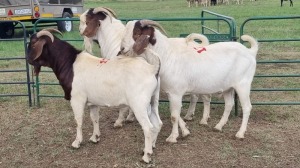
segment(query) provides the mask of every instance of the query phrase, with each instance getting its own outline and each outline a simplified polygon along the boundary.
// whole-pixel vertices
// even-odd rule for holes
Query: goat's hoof
[[[201,125],[208,125],[208,122],[204,120],[202,120],[198,123]]]
[[[72,143],[72,147],[76,149],[80,148],[80,142],[76,140]]]
[[[130,118],[126,119],[126,122],[131,123],[135,121],[135,118]]]
[[[242,133],[239,132],[234,136],[239,139],[244,139],[244,133]]]
[[[170,135],[166,140],[166,142],[173,143],[177,143],[177,139],[176,141],[177,138],[172,135]]]
[[[182,137],[187,137],[190,133],[191,132],[187,129],[185,130],[183,130],[182,133]]]
[[[214,127],[214,131],[221,132],[222,132],[222,127],[217,125]]]
[[[88,140],[91,142],[95,144],[99,142],[100,140],[99,136],[97,135],[98,136],[93,136]]]
[[[151,159],[150,154],[145,154],[142,158],[143,162],[147,163],[148,165],[151,161]]]
[[[114,123],[114,128],[119,128],[123,127],[123,124],[121,123]]]
[[[184,120],[188,121],[192,121],[193,119],[193,117],[191,116],[186,116],[185,115]]]

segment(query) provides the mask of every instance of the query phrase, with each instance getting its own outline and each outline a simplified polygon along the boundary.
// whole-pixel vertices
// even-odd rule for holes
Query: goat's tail
[[[252,37],[248,35],[245,35],[241,36],[241,38],[242,40],[250,43],[251,47],[250,49],[254,56],[255,55],[256,57],[258,50],[258,44],[257,40]]]
[[[196,40],[200,40],[201,41],[201,45],[204,46],[205,46],[209,45],[209,41],[207,37],[201,34],[196,33],[193,33],[189,34],[186,38],[186,43]]]
[[[152,65],[154,65],[154,66],[156,77],[158,77],[160,71],[161,63],[160,59],[157,53],[152,50],[148,48],[145,49],[149,52],[144,52],[145,54],[145,56],[143,56],[148,63]]]

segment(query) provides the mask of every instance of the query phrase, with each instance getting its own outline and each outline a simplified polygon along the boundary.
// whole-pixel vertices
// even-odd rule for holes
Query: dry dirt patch
[[[216,132],[212,129],[221,117],[223,105],[212,105],[211,118],[207,127],[199,125],[202,107],[199,103],[194,121],[187,123],[192,134],[186,138],[180,137],[175,145],[164,142],[171,132],[171,127],[167,105],[162,103],[160,107],[161,115],[164,124],[157,141],[157,147],[154,151],[152,164],[147,165],[140,162],[144,142],[143,134],[140,126],[137,122],[127,123],[120,129],[113,129],[113,123],[117,117],[117,109],[102,108],[101,119],[100,117],[101,140],[97,145],[87,142],[92,132],[92,125],[86,112],[83,129],[84,141],[80,149],[75,150],[70,147],[76,133],[75,129],[76,125],[68,102],[61,99],[50,99],[39,108],[28,108],[26,101],[19,102],[15,100],[1,102],[0,109],[1,122],[0,127],[1,134],[0,139],[0,167],[123,167],[161,167],[165,168],[200,167],[298,167],[300,163],[300,155],[299,106],[254,106],[247,131],[244,140],[238,140],[233,137],[238,130],[241,123],[241,117],[232,116],[222,132]]]

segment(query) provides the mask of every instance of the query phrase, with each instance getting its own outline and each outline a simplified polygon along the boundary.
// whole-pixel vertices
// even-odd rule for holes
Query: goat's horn
[[[43,31],[49,31],[51,33],[57,33],[61,35],[63,37],[62,31],[61,33],[59,30],[52,28],[45,28],[47,29],[43,29]]]
[[[113,17],[117,18],[117,16],[116,12],[112,10],[113,9],[106,7],[102,7],[105,9],[110,12],[113,16]]]
[[[40,31],[36,34],[38,38],[44,35],[49,37],[50,38],[51,38],[52,43],[54,41],[54,37],[49,31],[45,31],[43,30],[41,31]]]
[[[141,26],[143,27],[149,25],[153,26],[157,28],[162,31],[163,34],[167,35],[166,31],[165,31],[161,25],[157,22],[152,20],[140,20]]]
[[[110,18],[111,22],[112,20],[113,14],[108,10],[106,8],[100,7],[96,7],[98,8],[94,8],[93,13],[96,14],[99,12],[103,12],[107,14]]]

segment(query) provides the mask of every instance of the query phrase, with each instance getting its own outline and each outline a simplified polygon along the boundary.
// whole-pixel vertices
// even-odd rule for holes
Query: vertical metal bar
[[[37,102],[37,106],[40,107],[40,102],[39,89],[39,79],[37,75],[36,78],[36,94]]]
[[[30,77],[29,66],[27,60],[27,42],[26,29],[24,24],[20,22],[18,23],[22,25],[23,33],[24,42],[25,54],[25,60],[26,70],[27,86],[28,93],[29,103],[30,108],[32,105],[32,99],[31,90],[30,83],[31,85]]]

